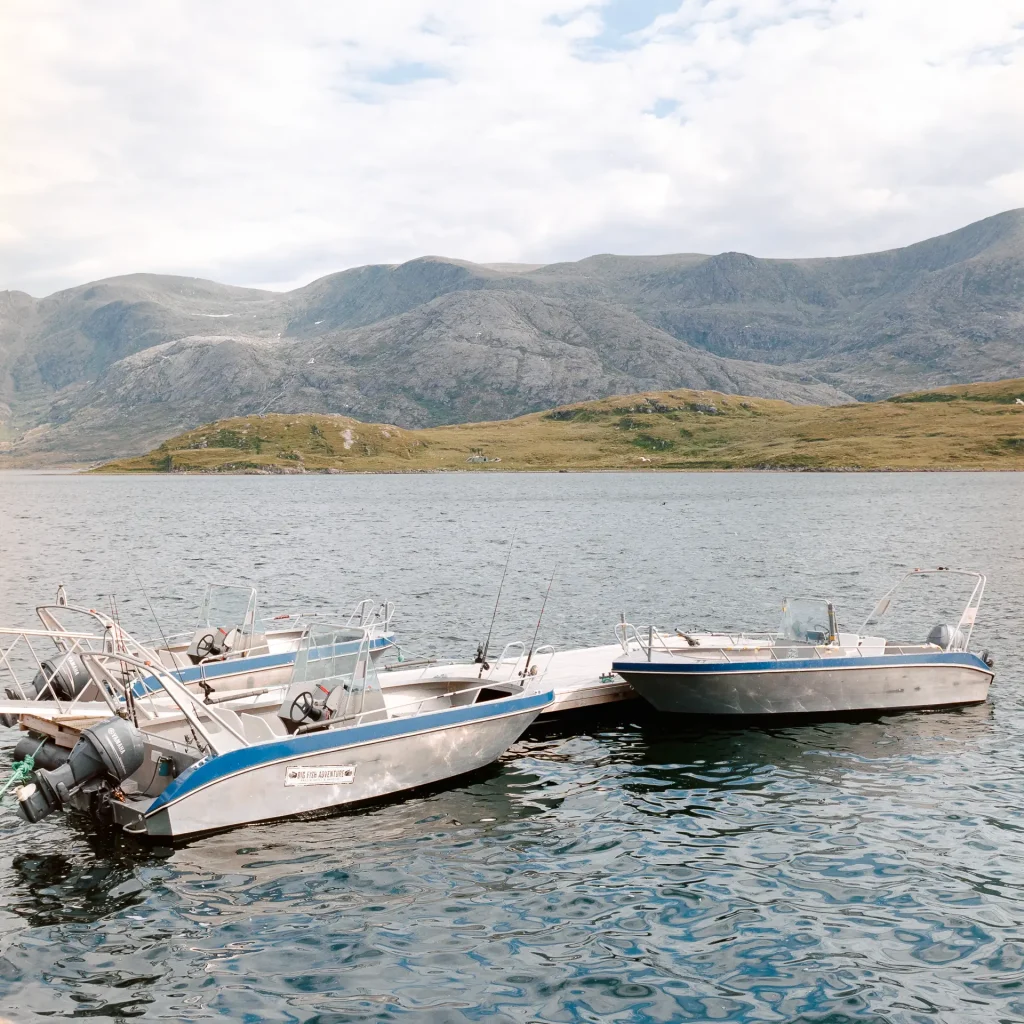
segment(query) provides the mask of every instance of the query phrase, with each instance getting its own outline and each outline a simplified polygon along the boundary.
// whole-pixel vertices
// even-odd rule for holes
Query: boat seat
[[[221,720],[228,723],[240,732],[242,732],[242,723],[237,713],[229,708],[215,705],[210,713],[211,717],[215,714]]]
[[[241,713],[240,718],[246,738],[253,743],[268,742],[287,735],[287,731],[280,724],[280,719],[275,718],[270,720],[246,713]]]
[[[245,736],[244,727],[238,715],[229,709],[217,707],[215,712],[202,716],[202,724],[216,744],[226,749],[236,749],[245,745],[232,733],[221,725],[222,721],[231,725],[241,736]],[[214,713],[220,717],[220,722],[212,717]]]
[[[360,724],[383,720],[389,717],[386,703],[380,690],[375,687],[366,689],[361,698],[352,701],[351,708],[342,706],[339,701],[338,712],[341,720],[354,720],[358,718]],[[327,707],[331,709],[331,703],[329,699]],[[332,696],[339,691],[335,690]]]
[[[377,688],[366,689],[363,697],[360,722],[364,723],[382,720],[388,717],[386,704],[381,691]]]
[[[247,634],[239,639],[238,645],[232,648],[230,653],[237,655],[244,654],[254,655],[258,653],[266,653],[269,649],[266,634],[255,633],[250,636]]]
[[[170,669],[190,667],[193,663],[184,653],[166,649],[161,649],[157,651],[158,657],[162,666]]]

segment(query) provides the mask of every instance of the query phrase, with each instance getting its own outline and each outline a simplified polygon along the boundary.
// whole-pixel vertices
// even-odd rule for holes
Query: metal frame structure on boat
[[[773,634],[768,641],[657,651],[652,635],[641,647],[643,660],[617,659],[613,668],[660,711],[714,715],[812,714],[950,706],[984,702],[994,675],[991,658],[967,651],[986,581],[983,574],[964,570],[934,569],[909,572],[882,596],[865,622],[865,628],[883,618],[896,592],[912,578],[940,574],[957,575],[974,581],[956,626],[935,626],[932,634],[949,637],[943,642],[889,642],[885,638],[840,632],[829,602],[829,634],[822,643]]]

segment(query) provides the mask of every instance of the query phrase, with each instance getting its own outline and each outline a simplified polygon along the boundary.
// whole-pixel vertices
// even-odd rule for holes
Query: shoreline
[[[135,470],[125,471],[121,470],[85,469],[74,471],[64,471],[64,475],[84,475],[130,477],[300,477],[398,475],[454,475],[461,474],[516,475],[539,474],[561,475],[578,474],[649,473],[671,474],[694,473],[822,474],[918,473],[1023,473],[1021,468],[948,466],[928,467],[739,467],[694,467],[690,468],[634,467],[565,468],[555,467],[540,467],[532,469],[458,469],[318,470],[300,472],[293,470],[271,471]],[[41,473],[46,470],[34,470]]]

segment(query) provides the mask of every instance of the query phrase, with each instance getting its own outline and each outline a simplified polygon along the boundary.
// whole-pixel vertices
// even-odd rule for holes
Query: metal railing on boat
[[[653,626],[648,627],[646,638],[632,624],[622,623],[616,627],[617,635],[621,632],[625,639],[619,638],[625,654],[633,652],[640,653],[649,661],[653,661],[655,654],[665,654],[676,660],[696,663],[719,662],[734,664],[754,663],[767,661],[776,662],[817,659],[826,660],[845,658],[871,658],[884,656],[966,652],[966,646],[944,648],[932,643],[870,645],[866,647],[839,644],[825,645],[804,645],[765,634],[766,640],[755,636],[736,638],[750,641],[719,646],[707,645],[683,646],[678,643],[673,644]]]
[[[62,629],[28,629],[0,627],[0,674],[10,681],[5,687],[9,695],[13,692],[21,702],[43,703],[52,702],[60,715],[71,714],[77,706],[85,702],[86,687],[70,698],[61,695],[57,687],[58,678],[73,665],[72,659],[80,659],[90,653],[105,653],[115,657],[133,650],[145,657],[152,657],[153,653],[138,644],[114,622],[94,613],[95,617],[103,628],[102,632],[92,633]],[[41,675],[44,685],[30,695],[28,687]],[[127,666],[122,666],[122,689],[128,678]],[[55,648],[44,652],[39,649],[44,640]],[[32,673],[32,679],[22,678],[28,672]]]

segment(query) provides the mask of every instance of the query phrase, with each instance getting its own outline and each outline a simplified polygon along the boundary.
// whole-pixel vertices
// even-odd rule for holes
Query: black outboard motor
[[[21,688],[14,686],[6,687],[6,695],[13,700],[58,699],[70,701],[82,693],[91,681],[90,674],[78,656],[71,651],[52,659],[41,661],[39,670],[30,683]]]
[[[17,790],[20,814],[31,823],[39,821],[69,801],[71,792],[92,780],[106,778],[117,784],[136,772],[143,765],[145,749],[142,736],[136,728],[121,718],[113,717],[85,729],[65,764],[52,771],[40,770],[35,772],[32,780]]]

